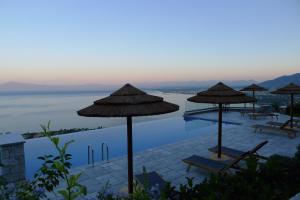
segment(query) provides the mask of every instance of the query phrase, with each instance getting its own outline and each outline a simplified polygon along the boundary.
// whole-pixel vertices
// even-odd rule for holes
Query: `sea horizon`
[[[0,126],[0,133],[11,132],[23,133],[30,132],[37,132],[41,131],[41,125],[51,122],[51,130],[56,130],[78,128],[86,128],[93,129],[99,127],[105,128],[127,123],[124,118],[89,118],[78,116],[76,112],[82,108],[91,105],[94,101],[109,95],[111,92],[103,91],[90,91],[16,91],[6,92],[0,91],[0,107],[1,111],[0,118],[2,122]],[[147,121],[164,118],[182,116],[185,110],[186,98],[192,95],[188,94],[163,92],[156,90],[146,90],[150,94],[160,96],[166,100],[180,105],[181,110],[175,113],[163,115],[144,117],[138,117],[134,118],[134,122]]]

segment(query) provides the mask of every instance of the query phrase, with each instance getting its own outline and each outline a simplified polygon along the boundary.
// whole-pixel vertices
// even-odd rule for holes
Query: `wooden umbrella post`
[[[127,142],[128,160],[128,193],[131,194],[133,193],[133,161],[132,138],[132,118],[133,117],[129,116],[127,118]]]
[[[218,158],[221,158],[221,154],[222,138],[222,103],[219,103],[219,112],[218,127]]]
[[[258,91],[266,91],[268,90],[258,85],[254,84],[253,84],[240,90],[241,91],[247,91],[252,92],[252,98],[255,99],[255,92]],[[256,102],[254,100],[252,106],[253,106],[252,111],[254,113],[256,112],[255,105]]]
[[[294,100],[294,96],[295,95],[291,94],[291,100],[290,115],[291,115],[290,118],[291,128],[293,128],[293,112]]]

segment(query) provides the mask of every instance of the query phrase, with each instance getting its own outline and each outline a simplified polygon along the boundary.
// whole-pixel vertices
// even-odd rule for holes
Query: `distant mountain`
[[[259,84],[260,85],[264,87],[269,89],[273,89],[277,88],[282,87],[292,82],[293,83],[299,85],[300,85],[300,73],[296,73],[296,74],[281,76],[277,78],[271,80],[265,81]]]
[[[194,89],[202,88],[206,88],[211,86],[221,81],[214,80],[210,80],[208,81],[181,81],[161,82],[153,82],[137,83],[136,85],[142,88],[149,89],[181,89],[196,88]],[[253,83],[257,83],[257,81],[253,80],[240,80],[232,81],[222,80],[222,82],[232,87],[240,87],[249,85]]]
[[[5,82],[7,83],[0,84],[0,91],[6,91],[4,92],[13,91],[83,91],[87,90],[96,91],[110,91],[117,88],[117,86],[113,85],[92,84],[80,85],[52,85],[34,84],[30,83],[12,82]]]
[[[0,84],[0,92],[30,91],[41,91],[45,92],[50,91],[72,91],[111,91],[120,88],[121,84],[116,85],[110,84],[111,85],[100,84],[66,85],[56,85],[36,84],[32,83],[12,82],[8,82]],[[214,80],[210,80],[208,81],[183,81],[149,82],[133,82],[132,84],[140,88],[145,89],[152,90],[150,89],[163,91],[167,90],[176,91],[193,90],[197,90],[201,88],[207,88],[215,84],[220,81]],[[259,83],[258,84],[269,89],[272,89],[284,86],[291,82],[300,85],[300,73],[295,73],[297,74],[283,76],[270,80]],[[233,81],[221,80],[226,84],[232,87],[236,88],[240,88],[249,85],[253,83],[258,83],[257,81],[253,80],[239,80]]]
[[[34,84],[30,83],[12,82],[7,82],[0,85],[0,91],[4,92],[17,91],[111,91],[120,87],[122,85],[111,85],[97,84],[75,85],[52,85]],[[213,80],[208,81],[184,81],[162,82],[154,82],[132,83],[132,84],[140,88],[145,89],[191,89],[206,88],[215,84],[220,81]],[[238,81],[222,81],[225,83],[233,87],[240,87],[248,85],[257,82],[253,80],[240,80]]]

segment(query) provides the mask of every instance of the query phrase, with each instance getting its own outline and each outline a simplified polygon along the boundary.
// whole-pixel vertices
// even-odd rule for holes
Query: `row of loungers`
[[[287,120],[287,121],[283,123],[279,122],[275,122],[271,121],[266,123],[266,125],[262,125],[258,124],[254,125],[253,124],[254,132],[260,131],[258,132],[267,132],[276,133],[287,134],[289,138],[295,138],[297,135],[298,130],[297,129],[293,129],[288,126],[290,124],[290,120]],[[298,120],[297,119],[293,125],[297,128],[300,128],[298,124]]]
[[[222,153],[232,159],[228,161],[218,161],[196,155],[191,156],[182,160],[184,163],[188,164],[187,171],[189,171],[192,166],[200,168],[209,172],[216,173],[223,173],[227,172],[232,169],[236,170],[240,170],[239,162],[252,155],[256,156],[258,158],[263,159],[267,159],[267,158],[258,154],[257,151],[267,144],[269,141],[264,141],[252,149],[248,151],[242,151],[234,149],[227,147],[222,147]],[[140,174],[135,176],[137,183],[141,185],[147,189],[147,191],[151,191],[154,187],[157,190],[162,191],[167,183],[158,173],[152,171],[152,172]],[[209,148],[209,151],[216,153],[217,151],[217,147]]]
[[[188,164],[188,166],[187,170],[188,172],[191,166],[196,166],[211,172],[216,173],[221,173],[225,172],[230,169],[239,169],[238,163],[246,158],[251,155],[258,156],[256,157],[260,158],[267,159],[266,158],[257,154],[257,151],[267,144],[268,142],[269,141],[264,141],[249,151],[246,151],[246,152],[226,147],[222,147],[222,152],[223,154],[232,158],[232,160],[228,161],[218,161],[206,158],[196,155],[194,155],[188,158],[182,160],[186,163]],[[209,150],[215,153],[217,152],[217,147],[215,147],[210,149]]]

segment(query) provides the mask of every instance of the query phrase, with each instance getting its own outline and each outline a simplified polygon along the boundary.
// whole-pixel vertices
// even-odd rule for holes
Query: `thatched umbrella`
[[[283,87],[276,90],[277,91],[270,92],[273,94],[277,94],[290,95],[291,104],[290,107],[290,118],[291,128],[293,128],[293,114],[294,98],[294,94],[300,94],[300,86],[299,86],[295,84],[291,83]]]
[[[132,116],[143,116],[156,115],[168,113],[176,111],[179,109],[179,106],[174,104],[163,101],[163,98],[156,96],[150,95],[136,88],[129,84],[126,84],[121,88],[113,93],[109,96],[99,100],[95,101],[93,105],[92,105],[77,112],[80,116],[93,117],[127,117],[127,140],[128,162],[128,192],[131,193],[133,192],[133,164],[132,141]]]
[[[198,94],[194,96],[187,99],[189,101],[197,103],[210,103],[217,104],[219,105],[219,109],[218,130],[218,158],[221,158],[222,135],[222,106],[223,104],[227,104],[246,103],[255,102],[256,100],[255,98],[246,96],[244,93],[235,90],[231,88],[220,82],[206,91],[205,91],[197,93]]]
[[[255,98],[255,92],[258,91],[267,91],[267,89],[255,84],[253,84],[240,90],[241,91],[248,91],[252,92],[252,97]],[[255,102],[253,102],[253,114],[255,111]]]

